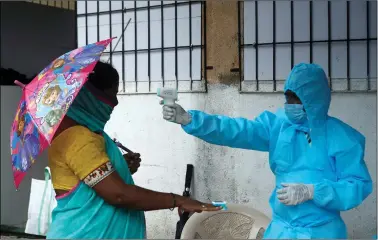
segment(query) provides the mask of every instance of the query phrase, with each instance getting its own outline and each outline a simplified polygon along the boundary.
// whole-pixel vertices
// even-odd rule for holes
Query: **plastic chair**
[[[235,204],[227,204],[228,210],[223,210],[215,212],[204,212],[199,214],[197,213],[193,214],[186,223],[181,235],[181,239],[262,239],[266,228],[270,222],[270,219],[262,213],[248,206]]]

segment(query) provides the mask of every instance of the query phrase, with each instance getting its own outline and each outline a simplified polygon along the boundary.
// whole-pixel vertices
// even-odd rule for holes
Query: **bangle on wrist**
[[[172,211],[177,207],[176,204],[176,196],[172,193],[171,192],[173,203],[173,207],[171,208],[168,209]]]

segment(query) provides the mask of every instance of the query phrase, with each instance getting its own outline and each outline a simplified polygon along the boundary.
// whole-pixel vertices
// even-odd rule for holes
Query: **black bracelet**
[[[171,193],[173,200],[173,208],[169,208],[169,210],[173,211],[176,207],[176,196],[172,193]]]

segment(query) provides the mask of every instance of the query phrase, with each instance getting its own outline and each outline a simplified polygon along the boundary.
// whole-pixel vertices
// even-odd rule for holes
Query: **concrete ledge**
[[[1,239],[3,239],[4,235],[6,239],[8,237],[11,238],[18,238],[37,239],[46,239],[46,237],[44,236],[35,235],[31,234],[28,234],[24,232],[24,229],[16,227],[8,226],[4,225],[0,225],[0,231]]]

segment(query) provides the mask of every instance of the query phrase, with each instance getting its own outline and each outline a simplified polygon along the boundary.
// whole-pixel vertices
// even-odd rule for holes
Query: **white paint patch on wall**
[[[163,120],[158,97],[151,95],[135,95],[133,96],[119,96],[119,105],[115,110],[110,121],[106,127],[107,132],[118,139],[126,146],[133,150],[142,154],[142,164],[140,170],[135,175],[135,182],[140,186],[159,191],[181,193],[184,186],[186,164],[190,163],[194,164],[194,197],[202,201],[221,200],[237,203],[246,204],[257,209],[271,217],[271,212],[268,202],[269,197],[274,186],[274,177],[269,168],[267,153],[233,149],[216,146],[205,143],[186,134],[176,125]],[[275,94],[239,94],[237,86],[209,85],[209,94],[179,94],[179,102],[184,108],[203,110],[209,113],[223,114],[236,117],[245,117],[251,119],[255,117],[264,110],[274,110],[283,105],[284,100],[283,95]],[[338,117],[363,133],[366,137],[366,160],[372,178],[376,181],[376,93],[346,94],[334,94],[330,111],[331,115]],[[376,232],[376,191],[359,207],[342,215],[348,226],[349,238],[371,238]],[[147,212],[148,238],[173,239],[178,216],[176,211],[172,212],[166,211]]]

